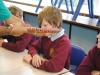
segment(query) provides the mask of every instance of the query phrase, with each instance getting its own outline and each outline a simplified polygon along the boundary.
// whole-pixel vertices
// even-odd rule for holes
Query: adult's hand
[[[23,23],[19,22],[17,23],[12,24],[14,25],[14,27],[11,32],[10,35],[17,36],[15,37],[22,35],[24,34],[22,33],[27,33],[27,31],[26,27],[25,27],[21,25]]]

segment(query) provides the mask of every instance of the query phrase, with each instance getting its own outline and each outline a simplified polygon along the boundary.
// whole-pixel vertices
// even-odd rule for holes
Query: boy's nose
[[[40,27],[44,29],[44,26],[42,26]]]

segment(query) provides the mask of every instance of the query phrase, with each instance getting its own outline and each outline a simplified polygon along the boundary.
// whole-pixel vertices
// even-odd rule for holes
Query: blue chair
[[[70,66],[72,70],[72,74],[73,72],[75,74],[78,67],[82,61],[85,57],[85,53],[86,54],[84,49],[74,44],[71,44],[71,51],[72,49],[70,60]]]

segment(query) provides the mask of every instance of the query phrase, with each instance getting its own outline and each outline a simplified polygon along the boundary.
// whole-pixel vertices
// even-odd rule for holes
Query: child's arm
[[[0,47],[2,47],[2,43],[5,41],[1,38],[0,39]]]
[[[37,54],[35,54],[32,59],[32,65],[36,67],[40,67],[41,63],[41,61],[48,61],[48,60],[42,57]]]
[[[37,64],[34,63],[35,60],[31,57],[31,55],[28,54],[24,56],[23,56],[23,61],[26,61],[27,63],[30,63],[31,60],[34,60],[32,61],[32,64],[34,64],[35,67],[39,67],[41,65],[41,61],[49,61],[47,59],[43,58],[37,54],[35,56],[37,56],[36,61],[38,58],[39,57],[40,61],[39,63],[38,62],[36,62]],[[40,64],[39,64],[40,63]]]
[[[2,47],[3,47],[9,50],[17,52],[21,52],[25,50],[26,46],[28,45],[31,40],[32,39],[30,34],[24,34],[22,35],[18,38],[17,38],[13,36],[9,36],[8,38],[10,38],[9,42],[4,42],[2,43]],[[12,39],[12,37],[13,37],[13,38]]]
[[[28,54],[30,54],[32,58],[32,62],[35,67],[39,67],[41,65],[41,61],[44,60],[40,58],[43,58],[39,56],[39,53],[41,53],[40,49],[41,51],[41,44],[42,38],[39,39],[39,40],[35,42],[29,47]]]
[[[31,44],[31,45],[28,50],[28,55],[29,53],[32,57],[36,54],[42,53],[41,52],[42,46],[41,48],[42,37],[40,37],[39,40],[38,40]]]
[[[76,75],[92,75],[92,73],[95,75],[96,75],[95,73],[96,73],[96,71],[94,71],[95,66],[94,66],[96,62],[95,62],[98,56],[97,56],[98,55],[96,51],[98,51],[97,45],[96,45],[89,51],[88,55],[84,59],[79,66],[76,72]],[[100,49],[99,49],[100,50]],[[93,72],[92,71],[93,71]],[[98,74],[99,75],[99,74]]]
[[[70,55],[70,51],[71,53],[70,49],[70,45],[69,41],[62,41],[59,43],[58,44],[54,53],[50,60],[46,61],[42,61],[40,66],[38,67],[36,67],[36,68],[40,69],[51,72],[57,72],[61,71],[64,67],[66,62],[67,62],[67,69],[69,69]],[[32,61],[35,61],[33,60],[29,62],[31,63],[30,64],[34,66],[32,67],[35,67],[33,64]]]
[[[40,56],[37,54],[35,54],[32,59],[32,63],[35,67],[39,67],[41,65],[41,61],[42,61]]]

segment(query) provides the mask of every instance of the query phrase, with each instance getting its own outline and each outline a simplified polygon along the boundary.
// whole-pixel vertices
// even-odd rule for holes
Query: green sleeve
[[[5,20],[11,17],[12,14],[11,13],[8,8],[7,8],[3,2],[3,0],[0,0],[0,21]]]

